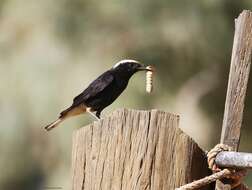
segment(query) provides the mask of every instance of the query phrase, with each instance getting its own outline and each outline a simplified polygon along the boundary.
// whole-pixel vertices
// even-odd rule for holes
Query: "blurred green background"
[[[154,93],[150,95],[145,93],[145,74],[138,74],[132,78],[127,89],[119,99],[103,112],[103,117],[117,108],[124,107],[138,109],[149,109],[154,108],[181,114],[181,128],[198,142],[201,147],[207,150],[219,141],[222,121],[234,30],[234,20],[243,9],[252,9],[252,0],[197,0],[193,1],[185,0],[155,0],[123,1],[111,0],[105,1],[83,0],[45,0],[41,1],[31,0],[0,0],[0,123],[0,190],[30,190],[45,189],[49,187],[61,187],[65,189],[70,189],[71,183],[71,152],[72,132],[79,127],[84,126],[92,121],[92,117],[85,115],[68,120],[59,128],[47,133],[43,130],[44,126],[56,118],[59,112],[72,103],[72,98],[79,93],[94,79],[104,71],[111,67],[118,61],[125,58],[135,59],[147,64],[155,65],[156,69]],[[252,132],[250,124],[252,123],[252,83],[250,79],[247,95],[240,150],[252,153]],[[248,185],[252,186],[252,174],[245,178]]]

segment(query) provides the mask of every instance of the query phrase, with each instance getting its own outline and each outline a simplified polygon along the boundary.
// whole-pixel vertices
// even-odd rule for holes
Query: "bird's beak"
[[[140,67],[136,70],[141,71],[153,71],[154,70],[152,66],[148,66],[144,65]]]

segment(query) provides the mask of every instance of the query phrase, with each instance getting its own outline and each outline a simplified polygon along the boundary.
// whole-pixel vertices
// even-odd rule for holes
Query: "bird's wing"
[[[110,72],[109,70],[101,75],[95,80],[80,94],[74,98],[72,107],[73,106],[79,105],[80,103],[84,103],[89,99],[94,97],[102,91],[108,86],[111,84],[114,78],[114,77]]]

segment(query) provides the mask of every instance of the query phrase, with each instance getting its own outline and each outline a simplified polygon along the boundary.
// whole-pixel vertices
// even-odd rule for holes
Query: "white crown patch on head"
[[[122,64],[127,63],[140,63],[138,61],[130,59],[125,59],[123,60],[122,60],[116,63],[113,67],[114,68],[115,68]]]

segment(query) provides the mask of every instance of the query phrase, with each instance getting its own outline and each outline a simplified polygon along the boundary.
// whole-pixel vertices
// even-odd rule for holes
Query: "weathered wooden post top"
[[[73,190],[89,189],[102,190],[140,190],[151,189],[155,190],[164,189],[172,190],[181,185],[208,175],[209,173],[205,154],[193,140],[178,128],[180,118],[176,115],[156,110],[148,111],[142,111],[122,109],[112,113],[112,115],[98,122],[91,124],[76,131],[73,140],[73,151],[72,155],[73,161]],[[209,186],[204,188],[206,190],[210,189]]]

